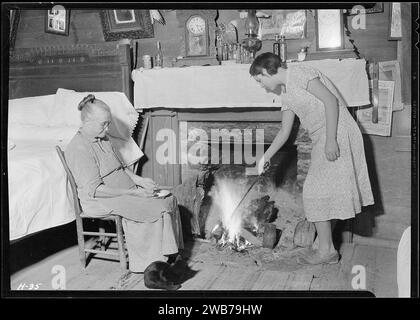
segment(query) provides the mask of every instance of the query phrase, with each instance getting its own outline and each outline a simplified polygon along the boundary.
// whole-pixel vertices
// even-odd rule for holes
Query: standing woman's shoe
[[[340,257],[337,251],[328,255],[329,256],[322,257],[319,255],[317,251],[316,251],[312,254],[297,257],[297,262],[302,265],[309,265],[330,264],[336,264],[340,261]]]

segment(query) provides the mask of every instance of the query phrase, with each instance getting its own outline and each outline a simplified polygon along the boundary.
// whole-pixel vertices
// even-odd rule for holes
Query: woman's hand
[[[269,168],[270,164],[270,158],[266,155],[265,155],[259,160],[258,165],[258,175],[260,175],[264,173]]]
[[[134,189],[129,191],[129,194],[135,196],[137,196],[145,198],[149,198],[154,196],[154,190],[152,189],[147,189],[139,187],[139,188]]]
[[[340,153],[338,144],[336,140],[336,139],[332,140],[327,140],[325,146],[325,152],[326,158],[330,161],[334,161],[340,157]]]
[[[153,180],[149,178],[139,177],[137,184],[141,187],[145,189],[152,189],[154,191],[156,188],[157,190],[157,185]]]

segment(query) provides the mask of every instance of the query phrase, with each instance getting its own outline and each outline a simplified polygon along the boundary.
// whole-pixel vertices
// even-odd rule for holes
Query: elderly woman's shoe
[[[340,258],[338,252],[335,251],[335,252],[328,255],[324,257],[319,255],[318,252],[308,255],[304,255],[297,257],[297,262],[302,265],[309,265],[330,264],[336,264],[339,262]]]

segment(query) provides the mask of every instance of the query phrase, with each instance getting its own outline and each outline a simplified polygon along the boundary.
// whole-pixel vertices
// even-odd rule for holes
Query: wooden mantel
[[[225,128],[229,130],[236,128],[264,129],[264,143],[271,143],[281,126],[281,97],[267,92],[258,85],[248,73],[249,65],[234,65],[232,66],[217,66],[174,68],[165,68],[157,70],[134,70],[131,75],[134,82],[134,105],[150,119],[144,151],[147,159],[142,165],[140,174],[153,178],[158,183],[162,185],[173,186],[181,183],[183,179],[183,168],[180,163],[180,139],[186,139],[185,130],[189,131],[195,128]],[[330,59],[304,62],[315,66],[332,79],[339,89],[344,88],[344,97],[349,104],[355,106],[369,104],[369,92],[364,60],[349,59],[345,60]],[[174,134],[170,143],[176,147],[176,164],[160,164],[156,159],[156,154],[160,146],[168,141],[157,141],[156,136],[161,129],[171,129]],[[298,163],[299,180],[304,180],[307,164],[310,141],[300,129],[296,141],[290,141],[286,148],[296,143],[303,156]],[[186,124],[181,133],[180,128],[182,123]],[[302,167],[299,171],[299,162]]]

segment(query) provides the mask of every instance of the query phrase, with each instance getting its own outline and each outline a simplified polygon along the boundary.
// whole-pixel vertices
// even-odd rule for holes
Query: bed
[[[107,103],[111,108],[113,124],[110,128],[111,139],[126,162],[133,164],[143,155],[132,138],[138,115],[130,101],[132,89],[129,77],[131,69],[129,45],[107,44],[100,45],[86,45],[68,48],[61,47],[55,51],[49,47],[48,54],[21,49],[15,52],[10,61],[8,119],[8,210],[9,240],[14,241],[44,230],[66,224],[75,219],[71,197],[71,190],[64,170],[55,150],[55,146],[59,145],[64,149],[79,128],[80,120],[76,105],[87,93],[92,93]]]

